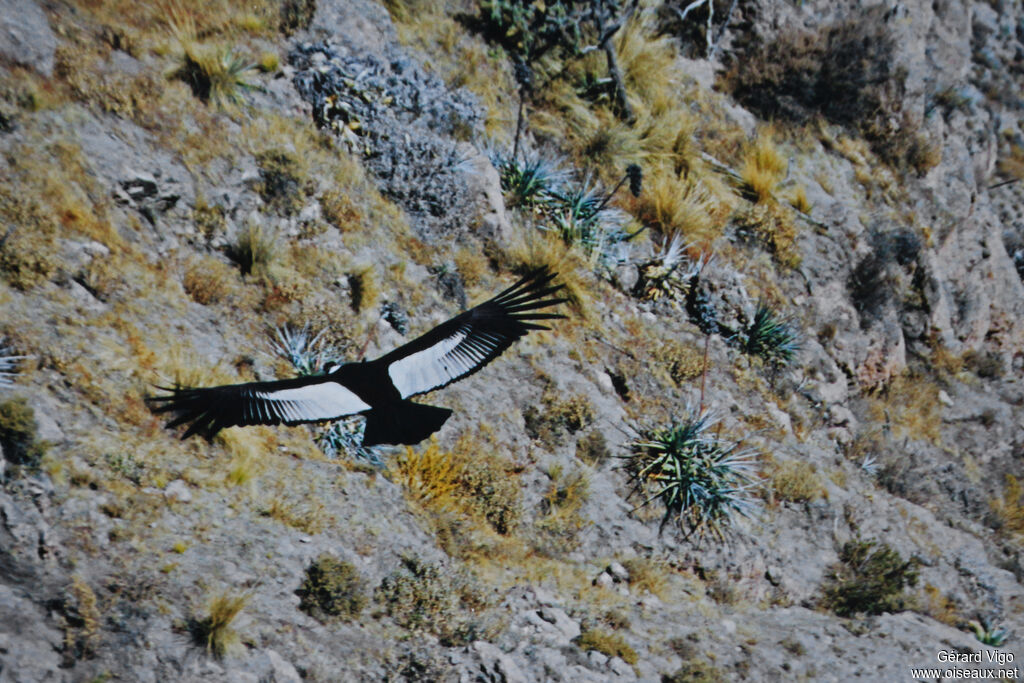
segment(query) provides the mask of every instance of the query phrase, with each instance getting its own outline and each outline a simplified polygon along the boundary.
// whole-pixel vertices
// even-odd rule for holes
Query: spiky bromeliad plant
[[[557,162],[537,154],[521,160],[516,156],[503,156],[499,154],[494,156],[495,165],[499,171],[502,189],[510,207],[528,207],[549,202],[567,178],[566,172],[562,170]]]
[[[666,507],[660,528],[673,519],[687,537],[696,532],[701,537],[707,532],[721,540],[725,528],[736,515],[748,516],[754,505],[749,491],[756,485],[752,476],[752,451],[737,450],[737,444],[718,439],[709,429],[718,421],[705,412],[697,414],[691,411],[690,416],[669,426],[642,431],[642,438],[632,444],[632,453],[626,457],[634,488],[632,493],[646,496],[637,508],[658,500]]]
[[[13,384],[13,379],[17,373],[19,362],[27,358],[27,356],[13,354],[11,348],[4,343],[0,343],[0,386],[8,386]]]
[[[791,322],[779,317],[777,313],[762,301],[758,306],[754,316],[742,335],[741,346],[744,353],[757,356],[776,369],[786,366],[794,360],[801,347],[798,333]]]

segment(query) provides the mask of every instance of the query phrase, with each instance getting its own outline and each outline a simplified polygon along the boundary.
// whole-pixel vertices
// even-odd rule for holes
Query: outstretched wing
[[[550,329],[530,321],[561,318],[565,315],[535,311],[565,302],[565,298],[550,298],[563,285],[549,286],[555,275],[541,267],[490,300],[475,307],[436,327],[429,332],[375,361],[385,365],[393,384],[404,398],[442,387],[477,371],[507,349],[511,344],[531,330]]]
[[[204,388],[160,388],[173,392],[169,395],[149,397],[147,401],[155,413],[170,412],[176,415],[166,426],[189,425],[181,439],[197,433],[209,439],[222,429],[231,426],[297,424],[338,418],[367,410],[371,407],[342,385],[324,376],[316,376],[276,381],[248,383]]]

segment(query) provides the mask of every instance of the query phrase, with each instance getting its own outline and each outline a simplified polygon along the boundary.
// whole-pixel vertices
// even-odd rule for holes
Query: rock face
[[[990,666],[1019,666],[1024,620],[1020,477],[1024,460],[1024,187],[998,184],[1024,159],[1024,35],[1017,5],[1006,2],[743,2],[724,26],[714,59],[688,60],[697,76],[684,106],[715,120],[690,141],[699,146],[758,134],[758,111],[711,89],[734,55],[797,31],[812,38],[865,15],[890,39],[903,104],[878,125],[914,131],[937,155],[894,172],[851,124],[825,122],[785,148],[794,155],[779,192],[802,185],[810,206],[795,228],[793,267],[785,267],[739,223],[748,201],[738,189],[714,260],[700,268],[681,255],[674,292],[654,301],[637,296],[652,260],[670,248],[632,240],[633,256],[604,267],[587,251],[532,229],[542,206],[506,206],[484,129],[484,100],[451,83],[474,84],[472,71],[508,61],[473,15],[440,16],[434,43],[373,0],[292,0],[214,21],[189,37],[187,16],[174,29],[211,53],[203,68],[233,74],[236,98],[205,102],[193,96],[188,80],[199,76],[172,39],[144,28],[150,14],[113,17],[97,4],[0,0],[0,347],[21,355],[0,398],[0,681],[457,681],[902,680],[910,667],[933,667],[940,652],[1017,658]],[[334,359],[373,358],[490,294],[539,261],[559,268],[569,300],[551,332],[532,333],[489,367],[429,399],[456,411],[435,441],[410,449],[360,449],[360,423],[228,430],[210,442],[178,440],[144,405],[153,386],[269,380],[295,374],[280,330],[307,339],[307,370]],[[723,540],[661,525],[663,507],[642,505],[621,459],[652,428],[690,417],[699,404],[718,415],[715,438],[749,450],[755,505],[734,517]],[[800,338],[794,362],[777,368],[744,352],[759,299],[777,305]],[[245,71],[220,40],[246,32],[265,72]],[[830,601],[844,583],[883,599],[847,616]],[[613,146],[621,124],[607,121],[593,146]],[[277,10],[309,19],[275,34]],[[600,102],[601,82],[572,84]],[[495,104],[512,121],[516,102],[498,97]],[[442,78],[446,60],[473,67]],[[868,554],[861,563],[839,561],[858,546]],[[336,573],[316,574],[324,556]]]
[[[32,0],[3,0],[0,4],[0,56],[6,60],[32,68],[45,76],[53,75],[54,57],[58,43],[42,8]]]

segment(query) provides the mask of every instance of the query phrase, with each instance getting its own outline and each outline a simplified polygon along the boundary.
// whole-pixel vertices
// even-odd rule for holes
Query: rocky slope
[[[536,226],[553,216],[510,193],[507,169],[519,102],[512,61],[474,3],[341,0],[159,5],[0,1],[0,332],[17,373],[1,389],[0,681],[570,680],[908,680],[911,667],[1013,667],[1024,625],[1020,472],[1024,455],[1024,188],[1010,181],[1023,171],[1020,93],[1024,41],[1017,2],[715,3],[708,59],[704,8],[680,22],[682,3],[642,2],[618,44],[639,121],[628,126],[554,77],[530,95],[523,154],[559,157],[563,170],[611,187],[628,160],[645,169],[640,197],[613,196],[606,234],[645,228],[627,254]],[[211,442],[178,440],[143,403],[155,384],[208,384],[292,376],[296,370],[278,350],[280,329],[322,331],[323,352],[351,360],[388,350],[505,286],[527,267],[543,263],[559,269],[572,300],[552,331],[529,336],[486,370],[428,398],[457,412],[432,443],[365,453],[323,426],[233,429]],[[692,415],[703,404],[719,419],[715,437],[751,452],[752,510],[730,516],[720,537],[661,524],[664,508],[633,493],[626,458],[641,435]],[[795,358],[774,364],[749,353],[749,324],[763,302],[799,333]],[[762,194],[750,169],[773,137],[786,164]],[[660,190],[670,205],[699,194],[701,218],[672,219],[653,207]],[[672,222],[690,245],[666,276]],[[867,72],[856,100],[833,106],[844,93],[834,83]],[[938,652],[981,653],[983,664],[941,662]],[[687,133],[654,150],[656,129],[673,125]]]

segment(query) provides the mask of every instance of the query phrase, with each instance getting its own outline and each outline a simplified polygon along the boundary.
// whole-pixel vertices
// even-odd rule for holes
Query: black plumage
[[[478,371],[529,331],[550,329],[536,321],[566,317],[560,314],[541,311],[567,300],[554,296],[563,286],[551,284],[555,275],[542,268],[532,272],[493,298],[458,315],[416,339],[372,361],[343,364],[322,375],[203,388],[163,388],[171,394],[147,398],[153,412],[173,412],[174,418],[166,426],[189,425],[181,438],[199,434],[209,439],[224,427],[260,424],[297,424],[330,420],[353,414],[364,414],[367,419],[363,445],[417,443],[442,427],[452,412],[448,409],[414,403],[408,398],[443,387]]]

